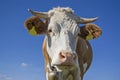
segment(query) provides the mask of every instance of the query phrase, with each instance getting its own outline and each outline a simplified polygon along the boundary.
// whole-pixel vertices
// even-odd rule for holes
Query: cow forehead
[[[74,18],[75,16],[71,13],[69,13],[57,11],[55,12],[53,12],[55,13],[51,16],[50,21],[48,28],[48,29],[52,28],[58,31],[60,31],[60,29],[65,31],[66,30],[70,31],[74,34],[78,33],[79,31],[79,27],[75,19]]]

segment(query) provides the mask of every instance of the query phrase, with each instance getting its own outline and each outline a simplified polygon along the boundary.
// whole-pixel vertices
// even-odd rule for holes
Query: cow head
[[[47,52],[51,60],[51,65],[54,66],[67,66],[76,65],[77,63],[76,45],[77,43],[78,38],[80,37],[87,40],[90,39],[92,39],[100,36],[101,32],[101,30],[95,25],[90,23],[95,21],[99,18],[83,18],[76,16],[70,8],[53,8],[55,9],[48,11],[50,12],[38,12],[30,10],[28,11],[30,12],[35,16],[28,19],[25,21],[25,25],[27,28],[30,34],[34,35],[38,35],[45,34],[47,39]],[[79,27],[79,23],[86,24],[84,27]],[[44,20],[44,21],[39,19],[43,18]]]

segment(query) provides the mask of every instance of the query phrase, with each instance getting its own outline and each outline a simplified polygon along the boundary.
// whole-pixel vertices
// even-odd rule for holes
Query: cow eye
[[[52,29],[49,29],[48,32],[51,33],[52,31]]]
[[[55,36],[55,32],[51,29],[48,29],[48,34],[51,36]]]

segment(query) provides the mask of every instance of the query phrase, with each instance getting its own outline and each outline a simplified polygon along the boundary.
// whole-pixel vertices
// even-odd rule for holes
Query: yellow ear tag
[[[31,30],[27,31],[30,32],[28,33],[34,36],[38,35],[37,34],[35,30],[35,26],[33,26]]]
[[[86,38],[86,40],[90,40],[93,39],[93,35],[89,34]]]

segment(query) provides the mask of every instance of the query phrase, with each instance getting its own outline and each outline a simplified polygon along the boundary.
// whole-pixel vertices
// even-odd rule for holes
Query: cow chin
[[[51,65],[61,67],[64,66],[62,67],[66,66],[67,67],[71,66],[75,66],[75,61],[74,63],[72,62],[70,63],[61,63],[57,64],[59,63],[55,64],[53,64]]]
[[[55,80],[58,80],[59,77],[60,79],[61,80],[79,80],[75,78],[78,78],[76,77],[78,74],[79,69],[78,66],[72,65],[66,65],[60,64],[56,64],[53,66],[52,67],[51,71],[49,71],[49,76],[50,80],[52,80],[55,78]],[[72,75],[72,79],[71,77]],[[52,78],[53,79],[51,79],[51,78]],[[56,78],[57,78],[58,79],[56,79]],[[73,79],[73,78],[74,78],[75,79]]]
[[[67,78],[67,77],[70,73],[72,76],[76,76],[79,70],[79,67],[77,65],[73,64],[70,65],[66,64],[68,65],[64,64],[56,64],[53,66],[52,67],[51,73],[54,73],[55,75],[54,76],[57,76],[59,74],[60,76],[61,74],[65,77],[63,78]],[[58,74],[56,75],[55,73],[56,73]]]
[[[63,62],[59,61],[51,64],[53,65],[51,66],[55,66],[59,68],[60,68],[64,67],[62,68],[66,67],[65,68],[75,67],[76,66],[76,62],[77,61],[73,60],[68,62]]]

